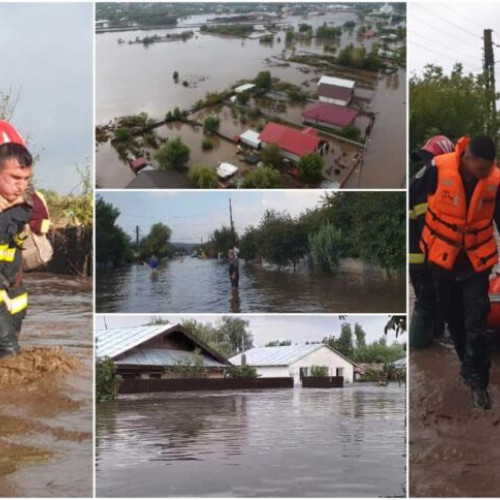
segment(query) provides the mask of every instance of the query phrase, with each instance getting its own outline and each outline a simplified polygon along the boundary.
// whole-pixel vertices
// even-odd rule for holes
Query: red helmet
[[[14,127],[6,121],[0,120],[0,145],[10,143],[14,143],[19,144],[26,147],[24,140]]]
[[[418,150],[411,153],[411,161],[429,161],[435,156],[447,153],[454,151],[455,147],[453,143],[450,139],[443,135],[437,135],[432,137]]]

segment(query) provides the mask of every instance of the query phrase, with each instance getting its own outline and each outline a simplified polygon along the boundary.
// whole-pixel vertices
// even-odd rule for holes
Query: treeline
[[[285,211],[281,212],[270,210],[266,211],[258,226],[249,226],[241,236],[227,227],[223,227],[213,232],[210,240],[201,247],[208,256],[216,256],[220,251],[224,256],[237,241],[242,259],[249,260],[260,258],[279,267],[294,266],[303,258],[310,254],[317,265],[330,272],[337,270],[341,259],[349,257],[358,259],[381,267],[390,273],[405,268],[405,194],[398,192],[342,192],[334,194],[326,193],[318,208],[308,210],[297,217],[293,217]]]
[[[500,116],[498,112],[494,115],[490,112],[489,104],[492,90],[488,87],[484,75],[465,74],[462,65],[457,63],[449,74],[445,74],[441,66],[429,65],[425,66],[421,75],[414,75],[410,80],[410,122],[409,126],[410,134],[410,151],[418,149],[433,135],[442,134],[454,140],[464,135],[469,135],[473,136],[489,130],[492,135],[496,136]]]
[[[125,10],[122,4],[112,3],[100,3],[96,5],[96,20],[105,19],[109,21],[112,27],[125,27],[136,23],[141,26],[171,26],[177,24],[177,18],[183,15],[188,15],[196,12],[196,8],[192,3],[190,9],[181,9],[174,4],[169,5],[161,3],[138,4],[128,3]]]

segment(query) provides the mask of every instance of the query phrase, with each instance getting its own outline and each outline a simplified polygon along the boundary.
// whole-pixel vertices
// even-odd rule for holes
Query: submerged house
[[[272,144],[277,144],[280,149],[280,153],[286,158],[294,162],[298,162],[303,156],[319,151],[324,141],[318,137],[318,131],[310,127],[300,130],[272,122],[268,122],[259,137],[263,147]]]
[[[357,111],[347,107],[329,103],[321,102],[308,107],[302,114],[304,122],[315,126],[319,126],[332,129],[339,129],[344,127],[353,125],[358,115]]]
[[[173,373],[180,367],[193,367],[202,362],[208,377],[223,377],[226,369],[232,366],[228,360],[192,334],[187,331],[180,325],[167,325],[152,325],[101,330],[96,333],[96,355],[98,359],[108,357],[113,360],[117,373],[125,379],[150,379],[171,378]]]
[[[257,369],[258,375],[262,377],[293,377],[295,386],[299,384],[303,377],[311,376],[311,370],[313,366],[327,366],[329,376],[343,376],[345,383],[352,383],[354,379],[354,363],[340,353],[325,344],[311,344],[307,345],[297,345],[253,348],[245,352],[245,363]],[[241,353],[228,360],[234,365],[242,365]]]
[[[318,83],[317,93],[319,101],[323,102],[327,102],[341,106],[348,106],[354,95],[355,81],[334,77],[326,76],[322,76]]]

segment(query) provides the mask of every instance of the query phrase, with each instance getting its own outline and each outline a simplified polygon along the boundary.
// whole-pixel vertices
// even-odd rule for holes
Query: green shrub
[[[117,398],[119,388],[122,378],[116,374],[114,364],[110,358],[107,357],[97,361],[96,366],[95,381],[96,379],[96,398],[98,402],[113,400]]]
[[[244,366],[234,366],[229,368],[226,372],[227,377],[232,378],[257,378],[258,376],[256,368],[251,366],[246,365]]]

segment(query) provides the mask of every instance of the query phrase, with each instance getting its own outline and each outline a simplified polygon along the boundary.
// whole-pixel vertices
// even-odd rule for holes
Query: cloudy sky
[[[242,234],[245,228],[259,223],[266,209],[286,210],[293,216],[302,213],[308,208],[314,208],[325,194],[321,191],[317,190],[283,191],[270,190],[255,192],[200,192],[158,191],[138,192],[134,191],[120,192],[101,192],[101,196],[120,210],[121,214],[117,222],[135,241],[135,227],[139,225],[141,237],[147,235],[152,225],[157,222],[162,222],[172,229],[171,242],[199,243],[201,239],[206,242],[213,231],[225,225],[229,227],[229,199],[231,198],[234,222],[237,231]]]
[[[436,2],[411,2],[408,6],[408,68],[411,75],[414,71],[420,75],[424,66],[431,63],[441,66],[448,75],[456,61],[462,63],[466,73],[471,72],[475,74],[482,72],[483,56],[483,29],[493,29],[494,54],[498,79],[500,64],[500,3],[468,2],[450,2],[446,3]]]
[[[65,195],[80,182],[80,177],[74,165],[82,167],[91,160],[93,153],[93,62],[93,4],[87,3],[0,3],[0,44],[2,56],[0,75],[0,93],[18,95],[19,99],[11,121],[25,138],[31,136],[30,149],[41,156],[35,168],[35,182],[38,187],[54,189]]]
[[[388,315],[349,315],[343,321],[336,315],[238,315],[238,317],[250,321],[249,328],[254,337],[254,346],[260,346],[274,340],[290,340],[294,343],[300,344],[309,341],[321,341],[324,337],[332,335],[339,336],[342,322],[349,322],[353,329],[356,322],[365,329],[367,342],[370,343],[384,336],[384,327],[388,319]],[[96,315],[95,323],[96,331],[107,328],[117,328],[143,325],[149,322],[154,316],[142,315]],[[193,319],[205,323],[216,323],[220,316],[207,314],[201,315],[181,314],[183,315],[154,315],[168,320],[173,324],[179,323],[184,319]],[[394,332],[387,335],[388,343],[392,343],[396,338]],[[406,342],[408,336],[404,334],[398,337],[398,342]]]

